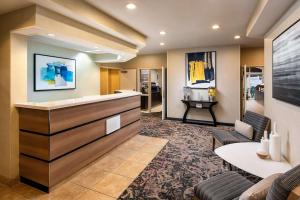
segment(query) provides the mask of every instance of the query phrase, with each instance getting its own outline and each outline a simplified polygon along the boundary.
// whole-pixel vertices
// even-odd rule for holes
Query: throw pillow
[[[269,189],[274,181],[276,179],[281,175],[279,172],[278,174],[274,174],[262,180],[251,187],[243,193],[242,194],[239,199],[240,200],[265,200]]]
[[[241,121],[237,120],[236,119],[235,126],[235,131],[237,131],[239,133],[252,140],[253,138],[253,127],[250,125]]]

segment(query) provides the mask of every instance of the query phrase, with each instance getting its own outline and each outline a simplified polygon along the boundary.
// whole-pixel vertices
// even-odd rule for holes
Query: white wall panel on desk
[[[106,133],[107,135],[119,129],[120,129],[120,115],[119,115],[112,117],[106,120]]]

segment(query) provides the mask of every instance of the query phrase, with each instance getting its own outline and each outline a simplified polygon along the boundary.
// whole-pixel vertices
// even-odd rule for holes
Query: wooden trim
[[[300,198],[300,186],[297,187],[293,190],[291,191],[288,197],[288,200],[299,200]]]

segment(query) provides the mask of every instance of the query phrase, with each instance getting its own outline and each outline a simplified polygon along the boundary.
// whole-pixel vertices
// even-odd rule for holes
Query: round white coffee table
[[[270,159],[261,159],[255,154],[261,143],[253,142],[248,142],[246,143],[237,143],[225,145],[215,149],[215,153],[224,160],[233,165],[251,174],[255,175],[259,177],[264,178],[276,173],[283,173],[291,169],[292,167],[284,158],[279,162],[274,161]]]

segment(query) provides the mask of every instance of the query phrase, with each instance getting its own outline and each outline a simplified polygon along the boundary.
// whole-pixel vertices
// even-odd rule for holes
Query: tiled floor
[[[40,191],[21,183],[18,183],[10,187],[0,184],[0,199],[3,200],[113,200],[118,198],[119,196],[143,170],[166,144],[169,140],[138,135],[137,135],[89,165],[89,166],[81,170],[62,184],[57,187],[54,191],[49,194],[44,193]]]

